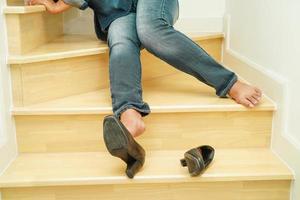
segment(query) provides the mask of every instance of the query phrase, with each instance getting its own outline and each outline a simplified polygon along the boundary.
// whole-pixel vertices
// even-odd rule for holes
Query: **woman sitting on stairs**
[[[260,101],[262,94],[260,90],[254,87],[241,82],[234,73],[226,69],[218,63],[199,46],[185,35],[173,28],[173,26],[179,16],[178,0],[58,0],[56,3],[51,0],[29,0],[27,3],[31,5],[43,4],[49,12],[54,14],[63,12],[73,6],[83,10],[89,7],[94,10],[94,16],[95,28],[97,36],[100,40],[107,40],[110,51],[109,67],[110,71],[110,82],[113,112],[116,118],[118,118],[134,138],[140,135],[145,131],[145,125],[142,118],[150,113],[149,105],[142,98],[140,51],[143,47],[156,56],[176,68],[195,77],[200,81],[214,88],[218,97],[230,97],[238,103],[251,108],[256,106]]]

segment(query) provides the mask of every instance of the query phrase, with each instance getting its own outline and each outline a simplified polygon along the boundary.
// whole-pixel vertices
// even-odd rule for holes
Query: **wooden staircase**
[[[3,200],[57,200],[142,199],[177,200],[181,199],[264,200],[288,200],[293,174],[272,151],[270,147],[272,128],[272,116],[277,107],[268,97],[264,97],[260,105],[254,109],[248,109],[236,104],[230,99],[221,99],[216,97],[213,90],[195,79],[174,69],[145,51],[142,52],[144,100],[152,107],[152,114],[146,118],[147,132],[137,140],[147,150],[146,162],[141,172],[132,181],[123,174],[125,166],[120,160],[109,155],[104,146],[102,135],[102,121],[104,116],[111,113],[111,105],[108,76],[108,50],[107,45],[96,40],[94,36],[72,35],[64,35],[62,15],[48,15],[43,6],[29,7],[11,4],[5,8],[8,31],[9,55],[8,62],[11,68],[13,101],[12,114],[15,120],[19,155],[0,178],[0,189]],[[216,157],[212,164],[202,176],[191,178],[186,169],[181,167],[179,162],[186,150],[204,144],[210,144],[216,148]],[[189,35],[192,39],[198,43],[219,61],[221,61],[223,34]]]

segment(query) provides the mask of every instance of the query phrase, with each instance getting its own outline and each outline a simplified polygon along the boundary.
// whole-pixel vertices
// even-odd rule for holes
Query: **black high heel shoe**
[[[104,118],[103,125],[103,133],[105,144],[110,154],[123,160],[127,164],[126,175],[130,178],[134,178],[135,174],[141,169],[144,164],[145,160],[145,151],[134,139],[130,133],[122,123],[114,115],[109,115]]]
[[[214,157],[215,151],[213,147],[206,145],[207,146],[202,146],[195,148],[192,149],[188,151],[184,154],[184,159],[181,159],[181,165],[184,167],[188,167],[189,172],[191,176],[197,176],[204,172],[204,171],[212,161]]]

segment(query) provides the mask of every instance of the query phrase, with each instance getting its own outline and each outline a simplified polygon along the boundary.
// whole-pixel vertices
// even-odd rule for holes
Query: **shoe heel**
[[[135,161],[133,165],[129,166],[127,166],[126,173],[126,174],[128,177],[129,178],[133,179],[134,177],[142,167],[142,165],[139,161]]]
[[[187,165],[187,163],[185,159],[182,159],[180,160],[182,167],[186,167]]]

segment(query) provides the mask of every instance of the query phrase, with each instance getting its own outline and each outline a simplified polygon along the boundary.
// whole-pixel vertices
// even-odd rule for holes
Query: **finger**
[[[31,5],[34,6],[32,5],[37,5],[37,1],[35,0],[30,0]]]

